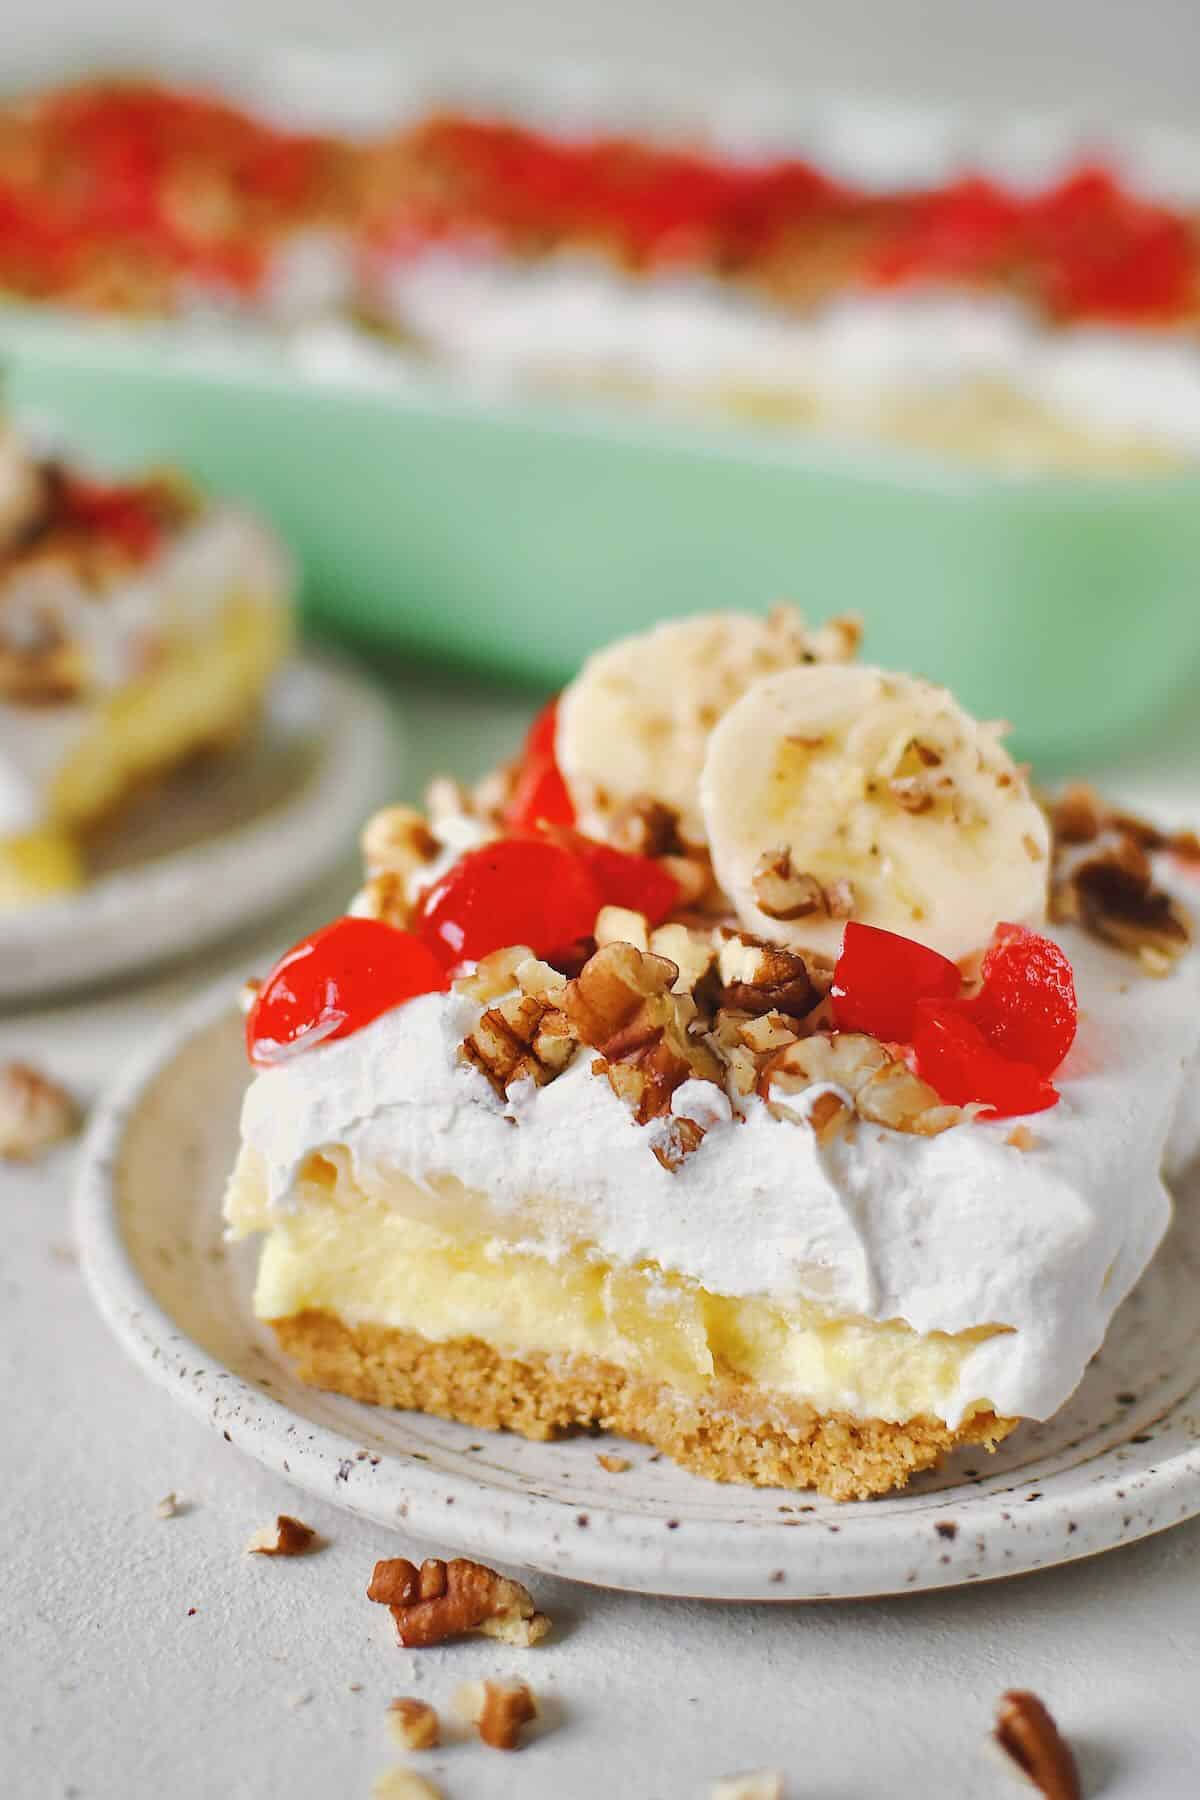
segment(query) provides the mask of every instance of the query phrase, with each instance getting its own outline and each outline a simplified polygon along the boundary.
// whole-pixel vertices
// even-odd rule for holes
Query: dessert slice
[[[155,475],[120,484],[101,483],[53,461],[36,459],[10,434],[0,437],[0,905],[19,905],[83,881],[85,836],[111,816],[132,792],[200,752],[236,741],[256,714],[266,687],[289,644],[291,572],[281,546],[262,523],[236,509],[205,503],[175,477]]]
[[[534,726],[521,760],[470,795],[442,785],[432,817],[395,807],[367,826],[368,883],[352,911],[291,951],[256,993],[246,1027],[254,1078],[226,1206],[231,1234],[265,1233],[255,1304],[308,1381],[364,1399],[540,1436],[596,1425],[654,1445],[701,1475],[857,1497],[893,1489],[961,1443],[995,1444],[1023,1418],[1046,1418],[1066,1400],[1167,1226],[1163,1154],[1200,1031],[1200,979],[1183,910],[1161,875],[1196,844],[1167,839],[1077,793],[1049,819],[999,740],[932,685],[854,664],[851,625],[808,632],[794,613],[763,620],[731,615],[674,623],[600,653]]]

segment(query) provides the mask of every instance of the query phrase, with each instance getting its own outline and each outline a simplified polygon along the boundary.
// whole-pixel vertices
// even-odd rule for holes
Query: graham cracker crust
[[[371,1403],[430,1413],[487,1429],[507,1429],[538,1441],[596,1427],[651,1445],[694,1473],[719,1481],[792,1489],[811,1488],[834,1500],[864,1499],[904,1486],[915,1473],[934,1466],[959,1445],[980,1444],[991,1450],[1019,1423],[987,1412],[974,1415],[954,1431],[930,1416],[898,1423],[816,1411],[730,1378],[716,1380],[697,1396],[632,1374],[608,1362],[576,1356],[506,1356],[470,1336],[435,1343],[411,1332],[371,1324],[353,1327],[324,1311],[310,1310],[270,1322],[283,1350],[296,1361],[303,1381]]]

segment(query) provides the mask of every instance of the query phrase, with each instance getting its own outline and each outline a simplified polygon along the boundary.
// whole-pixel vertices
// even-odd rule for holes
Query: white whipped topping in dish
[[[19,569],[5,580],[0,600],[4,637],[18,648],[25,637],[34,642],[44,620],[51,620],[64,639],[80,647],[87,673],[87,690],[78,698],[40,706],[0,701],[0,838],[35,828],[44,820],[55,779],[115,693],[144,670],[147,646],[165,637],[174,642],[204,635],[233,597],[274,603],[290,582],[280,543],[251,514],[219,505],[183,528],[148,563],[99,596],[89,590],[64,562]]]
[[[819,404],[822,426],[849,434],[876,430],[887,407],[974,384],[1014,393],[1058,419],[1112,439],[1144,438],[1185,455],[1200,454],[1200,357],[1190,334],[1134,333],[1095,326],[1048,330],[1016,300],[945,293],[847,296],[804,318],[705,277],[628,277],[601,260],[573,254],[526,264],[465,249],[439,247],[395,261],[380,277],[377,300],[391,320],[463,376],[490,383],[633,382],[667,398],[684,392],[788,395]]]
[[[270,1204],[279,1215],[296,1209],[300,1173],[310,1153],[345,1145],[362,1189],[385,1198],[389,1176],[407,1176],[428,1223],[479,1230],[481,1221],[462,1219],[432,1177],[447,1177],[489,1198],[488,1229],[499,1246],[522,1247],[553,1259],[583,1241],[613,1263],[651,1262],[726,1296],[814,1302],[833,1315],[904,1321],[919,1333],[1007,1327],[969,1348],[945,1416],[951,1427],[984,1395],[1002,1415],[1047,1418],[1073,1391],[1115,1311],[1160,1243],[1171,1213],[1161,1168],[1172,1125],[1193,1107],[1200,1027],[1200,958],[1185,957],[1168,980],[1149,980],[1123,957],[1066,927],[1053,933],[1074,964],[1081,1006],[1079,1036],[1058,1077],[1061,1103],[1030,1120],[1031,1149],[1008,1143],[1012,1123],[970,1121],[929,1139],[861,1124],[854,1135],[822,1146],[808,1126],[776,1118],[753,1096],[731,1107],[711,1084],[688,1081],[674,1096],[673,1110],[704,1125],[705,1138],[673,1173],[656,1162],[650,1136],[583,1054],[547,1087],[521,1086],[505,1104],[456,1052],[482,1009],[463,995],[428,995],[256,1077],[245,1099],[242,1134],[264,1162]],[[1174,1152],[1195,1150],[1196,1131],[1175,1125]],[[790,1097],[801,1114],[815,1093]]]

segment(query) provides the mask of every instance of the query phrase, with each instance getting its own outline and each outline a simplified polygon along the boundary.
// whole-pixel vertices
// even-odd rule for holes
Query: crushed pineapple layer
[[[197,751],[233,738],[252,714],[287,647],[290,629],[286,609],[273,599],[237,594],[224,606],[209,632],[182,636],[169,644],[152,671],[115,691],[95,712],[56,777],[48,797],[46,823],[36,830],[0,840],[0,905],[17,905],[81,885],[86,871],[75,834],[103,819],[144,782],[165,773]]]
[[[267,1227],[254,1300],[257,1315],[271,1321],[316,1308],[353,1325],[374,1324],[415,1332],[432,1341],[476,1337],[506,1354],[575,1354],[599,1359],[694,1394],[716,1377],[738,1376],[787,1401],[897,1422],[920,1416],[943,1417],[966,1355],[1002,1327],[985,1327],[957,1334],[918,1334],[902,1322],[831,1317],[813,1305],[721,1296],[652,1263],[616,1266],[582,1243],[554,1259],[476,1232],[451,1233],[402,1209],[420,1190],[402,1178],[392,1177],[389,1203],[355,1189],[343,1164],[323,1198],[312,1181],[298,1210],[267,1222],[252,1162],[244,1151],[226,1209],[235,1235]],[[991,1409],[983,1397],[969,1412]]]

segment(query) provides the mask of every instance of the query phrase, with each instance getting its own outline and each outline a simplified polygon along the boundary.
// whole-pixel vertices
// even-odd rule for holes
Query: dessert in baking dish
[[[291,572],[281,546],[261,522],[231,507],[207,504],[175,476],[153,475],[122,483],[101,482],[55,460],[36,457],[13,433],[0,435],[0,906],[22,905],[83,881],[86,837],[115,813],[132,793],[200,752],[234,743],[257,714],[266,686],[290,642]]]
[[[0,109],[0,292],[132,314],[210,311],[298,323],[333,317],[378,331],[463,377],[509,386],[571,388],[1021,466],[1141,468],[1194,457],[1200,447],[1200,356],[1196,341],[1200,159],[1159,166],[1135,144],[1103,153],[1043,126],[1037,166],[1017,129],[1003,142],[939,139],[936,121],[918,115],[884,128],[869,115],[828,119],[785,154],[769,125],[684,141],[585,124],[539,128],[519,116],[459,111],[416,112],[350,137],[253,114],[223,99],[144,82],[105,82],[44,92]],[[349,333],[333,347],[333,367],[355,367]],[[317,368],[329,367],[330,339],[319,333],[310,346]]]
[[[246,1037],[254,1068],[226,1210],[232,1234],[265,1233],[255,1304],[309,1382],[365,1399],[542,1437],[596,1425],[655,1445],[701,1475],[857,1497],[894,1488],[962,1443],[996,1444],[1023,1418],[1046,1418],[1066,1400],[1167,1226],[1163,1157],[1200,1034],[1200,974],[1176,888],[1197,841],[1167,838],[1075,791],[1048,815],[1001,744],[1001,728],[972,720],[942,688],[856,663],[854,625],[838,621],[814,632],[786,610],[765,620],[731,613],[673,623],[601,651],[534,725],[520,760],[471,793],[439,783],[429,816],[394,807],[365,831],[368,883],[351,911],[291,950],[253,995]]]

